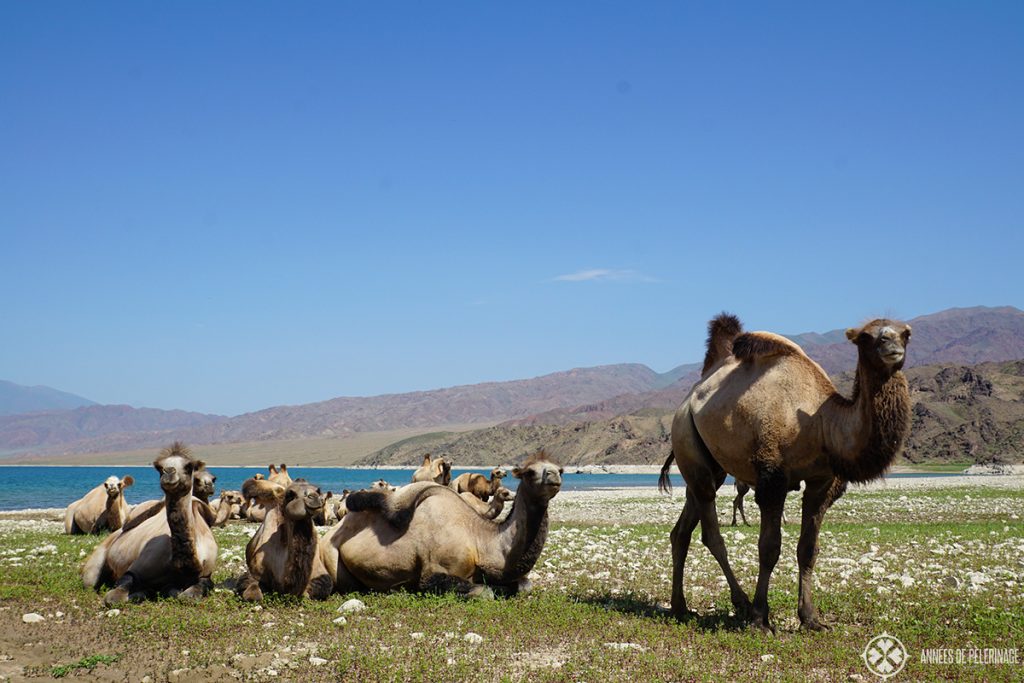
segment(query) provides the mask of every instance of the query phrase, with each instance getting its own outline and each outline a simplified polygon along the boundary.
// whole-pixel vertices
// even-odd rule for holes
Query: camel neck
[[[834,426],[826,431],[826,448],[829,453],[831,466],[837,475],[846,481],[865,482],[882,476],[900,451],[909,432],[911,417],[909,391],[905,376],[899,371],[889,374],[869,371],[863,360],[858,364],[852,400],[835,394],[826,406],[831,409],[824,417]]]
[[[173,572],[183,579],[194,581],[199,577],[200,569],[196,553],[195,538],[195,521],[193,511],[191,490],[184,494],[172,493],[165,493],[167,522],[170,530],[171,542],[171,564]]]
[[[125,501],[122,493],[117,496],[112,498],[108,496],[105,508],[107,515],[107,523],[112,531],[118,530],[122,525],[123,513],[125,510]]]
[[[287,594],[301,595],[308,583],[312,571],[317,544],[317,536],[314,524],[312,519],[306,519],[295,521],[284,521],[281,526],[287,530],[287,551],[284,589]]]
[[[546,501],[532,500],[521,493],[516,497],[511,511],[507,519],[500,525],[500,533],[506,542],[502,544],[509,549],[501,574],[498,580],[502,582],[512,582],[520,579],[530,572],[540,555],[546,540],[548,525],[548,507]]]

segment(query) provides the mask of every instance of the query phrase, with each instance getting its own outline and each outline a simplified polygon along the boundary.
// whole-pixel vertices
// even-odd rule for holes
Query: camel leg
[[[103,600],[105,605],[110,606],[126,602],[135,594],[132,590],[135,579],[134,575],[130,572],[126,572],[117,582],[114,587],[105,594]]]
[[[437,573],[430,576],[422,583],[421,589],[425,591],[440,594],[451,592],[466,598],[494,599],[494,593],[489,587],[479,584],[475,584],[462,578],[446,574]]]
[[[779,557],[781,545],[781,520],[787,489],[784,474],[778,471],[761,474],[755,492],[755,498],[761,513],[760,533],[758,545],[759,557],[759,574],[753,604],[753,627],[775,633],[769,621],[768,591],[770,579]]]
[[[736,615],[742,618],[750,612],[750,600],[737,581],[728,561],[728,554],[720,529],[715,501],[715,492],[724,480],[725,474],[722,470],[714,476],[717,481],[713,487],[692,487],[694,498],[696,502],[701,524],[701,540],[719,564],[730,588],[731,600],[736,610]],[[688,483],[688,491],[692,488]]]
[[[309,585],[306,591],[306,596],[312,599],[321,600],[327,599],[330,595],[333,589],[333,585],[330,576],[326,572],[311,578]]]
[[[737,481],[735,485],[737,494],[733,502],[733,516],[731,526],[737,526],[736,519],[736,514],[738,510],[744,525],[749,525],[745,515],[743,500],[745,496],[749,491],[751,487],[741,482]]]
[[[213,581],[208,577],[200,577],[196,583],[175,595],[180,600],[188,602],[194,602],[199,600],[206,596],[213,588]]]
[[[803,496],[801,531],[797,548],[797,555],[799,571],[799,588],[798,613],[802,628],[817,631],[826,630],[830,627],[822,621],[812,599],[813,572],[819,548],[818,543],[821,524],[825,513],[838,498],[845,492],[846,484],[837,478],[814,484],[809,482]]]
[[[687,489],[686,502],[679,518],[671,533],[671,539],[673,562],[672,594],[671,603],[672,613],[678,620],[688,613],[685,599],[684,584],[684,570],[693,531],[699,520],[696,503]]]

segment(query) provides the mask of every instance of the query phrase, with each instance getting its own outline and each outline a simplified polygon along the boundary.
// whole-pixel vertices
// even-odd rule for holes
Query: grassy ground
[[[1024,492],[1019,488],[973,487],[852,491],[826,517],[816,581],[818,606],[836,628],[826,633],[800,633],[796,613],[795,523],[785,527],[783,552],[769,595],[778,636],[755,634],[731,616],[727,590],[716,563],[695,537],[688,566],[687,597],[698,616],[679,624],[665,614],[671,569],[668,534],[682,503],[647,490],[563,494],[554,500],[552,532],[534,574],[534,592],[515,599],[479,602],[405,594],[358,596],[367,607],[335,624],[345,595],[321,603],[273,598],[258,607],[241,603],[221,584],[242,572],[244,545],[254,527],[240,524],[216,531],[222,554],[215,593],[196,607],[165,600],[129,606],[109,614],[96,594],[80,587],[77,568],[98,539],[64,536],[57,521],[0,518],[0,676],[12,679],[167,680],[553,680],[614,681],[745,680],[874,680],[860,656],[869,639],[885,631],[900,638],[911,656],[905,670],[892,680],[1022,680],[1024,665],[925,664],[919,660],[923,648],[1024,648]],[[757,565],[756,526],[725,530],[731,561],[742,583],[752,589]],[[46,621],[26,625],[22,614],[40,613]],[[787,514],[798,520],[798,497],[791,496]],[[728,497],[720,498],[721,518],[726,519]],[[758,515],[751,500],[747,516],[756,524]]]

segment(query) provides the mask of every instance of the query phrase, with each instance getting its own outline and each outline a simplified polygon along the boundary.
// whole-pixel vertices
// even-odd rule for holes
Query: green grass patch
[[[55,678],[62,678],[75,671],[83,669],[90,671],[100,664],[111,664],[115,663],[121,659],[121,655],[106,655],[98,654],[84,657],[72,663],[54,666],[50,669],[50,674]]]

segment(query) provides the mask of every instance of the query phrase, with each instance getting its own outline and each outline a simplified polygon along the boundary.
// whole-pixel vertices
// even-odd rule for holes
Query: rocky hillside
[[[905,462],[918,463],[926,461],[1020,462],[1024,456],[1024,360],[968,366],[947,364],[910,368],[907,373],[914,403],[912,432],[905,454]],[[661,464],[670,451],[669,440],[672,411],[648,408],[637,413],[560,425],[540,422],[510,423],[458,435],[442,434],[417,438],[389,446],[363,459],[362,464],[387,465],[417,465],[425,451],[451,458],[459,465],[484,465],[512,461],[543,447],[568,465],[605,464]],[[838,388],[848,395],[852,387],[852,372],[834,377]]]

